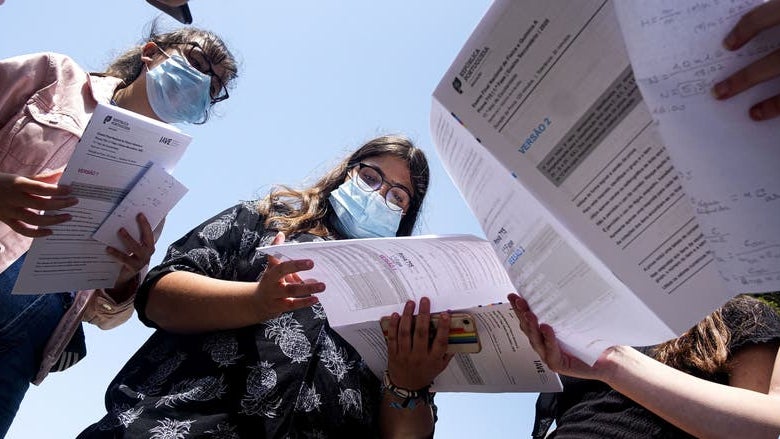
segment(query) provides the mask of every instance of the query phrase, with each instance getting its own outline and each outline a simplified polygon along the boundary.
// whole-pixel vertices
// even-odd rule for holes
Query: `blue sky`
[[[316,178],[337,160],[369,138],[386,133],[406,133],[426,152],[432,165],[432,183],[423,213],[421,233],[470,233],[483,236],[478,224],[442,168],[428,129],[431,92],[491,2],[487,0],[442,0],[379,2],[351,1],[310,1],[292,2],[191,0],[194,24],[220,33],[241,61],[240,77],[230,99],[217,106],[219,115],[203,126],[184,126],[194,140],[174,173],[191,191],[171,212],[151,263],[159,262],[167,245],[207,218],[234,203],[261,195],[274,183],[301,184]],[[0,8],[0,58],[41,51],[54,51],[70,55],[87,70],[100,71],[116,55],[140,40],[157,11],[141,0],[85,1],[6,0]],[[31,387],[7,438],[70,438],[104,415],[103,394],[112,377],[152,332],[133,317],[129,323],[107,333],[87,325],[88,357],[65,373],[51,375],[40,387]],[[529,437],[536,394],[449,394],[437,395],[439,410],[437,437]]]

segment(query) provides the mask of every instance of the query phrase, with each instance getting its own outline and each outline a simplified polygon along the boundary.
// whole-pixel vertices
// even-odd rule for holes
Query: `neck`
[[[142,75],[126,87],[117,90],[112,97],[117,106],[154,119],[161,120],[154,112],[149,104],[146,94],[145,77]]]

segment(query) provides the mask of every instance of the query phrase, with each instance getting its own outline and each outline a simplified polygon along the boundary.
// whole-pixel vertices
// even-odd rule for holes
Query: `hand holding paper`
[[[152,229],[157,227],[164,217],[187,192],[187,188],[167,172],[160,166],[153,164],[95,232],[93,238],[117,249],[132,250],[125,239],[121,238],[116,232],[123,228],[133,240],[142,242],[141,224],[136,225],[136,218],[143,213]]]
[[[141,212],[136,216],[137,224],[137,228],[140,232],[140,240],[135,240],[124,226],[117,233],[124,244],[122,248],[126,249],[126,251],[122,251],[114,247],[107,247],[107,252],[123,264],[115,286],[124,289],[124,284],[131,280],[148,265],[152,255],[154,252],[155,236],[147,219]],[[123,301],[124,295],[117,301]]]
[[[161,174],[170,173],[192,139],[174,127],[115,106],[98,104],[59,181],[70,188],[69,194],[78,199],[78,205],[60,208],[58,215],[68,214],[71,220],[50,227],[53,233],[35,239],[28,252],[13,291],[16,294],[35,294],[114,287],[123,266],[106,252],[105,244],[92,236],[121,204],[125,205],[113,215],[120,218],[117,223],[109,222],[100,236],[116,249],[125,250],[125,244],[116,234],[121,227],[125,228],[136,242],[142,242],[136,221],[136,214],[144,211],[153,228],[184,192],[183,188],[169,176]],[[152,163],[165,171],[153,171],[147,179],[142,179]],[[168,187],[154,185],[161,181],[170,183]],[[124,199],[135,187],[135,193],[128,200]],[[148,180],[156,174],[163,179]],[[159,209],[155,213],[149,206]]]
[[[406,389],[416,390],[428,386],[448,365],[454,354],[447,353],[447,343],[450,321],[449,313],[445,312],[441,314],[441,320],[436,332],[431,341],[429,330],[431,302],[427,297],[422,297],[420,301],[416,324],[412,327],[415,305],[414,301],[409,301],[404,305],[403,315],[393,314],[388,332],[387,342],[388,348],[388,371],[391,381],[396,385]]]
[[[50,235],[52,230],[46,227],[67,221],[72,218],[69,214],[41,215],[36,212],[44,210],[58,210],[73,206],[78,203],[78,199],[74,197],[66,197],[70,192],[70,188],[66,186],[60,186],[56,184],[62,173],[63,172],[40,174],[29,178],[14,174],[0,173],[0,191],[3,195],[0,199],[0,220],[21,235],[33,238]]]
[[[780,288],[780,275],[777,270],[780,244],[780,180],[777,175],[780,152],[777,143],[780,126],[776,123],[755,123],[757,112],[768,111],[757,119],[769,117],[770,102],[780,102],[777,95],[780,85],[780,27],[775,25],[780,18],[780,2],[746,2],[735,4],[719,3],[706,8],[687,7],[673,0],[650,2],[616,2],[615,6],[639,88],[655,119],[688,200],[693,207],[703,236],[716,264],[719,274],[732,295],[743,292],[771,292]],[[715,100],[709,91],[714,87],[716,96],[730,99],[720,102]],[[724,39],[737,51],[723,50]],[[780,108],[771,108],[774,115]],[[746,112],[750,107],[752,120]]]
[[[258,249],[268,254],[277,254],[296,261],[285,261],[282,265],[311,259],[314,264],[307,273],[328,284],[327,293],[319,297],[332,327],[359,352],[370,369],[379,377],[389,366],[392,383],[405,388],[416,389],[431,384],[412,380],[412,376],[403,374],[406,369],[425,369],[424,375],[436,379],[431,389],[437,391],[501,392],[514,391],[557,391],[561,389],[557,376],[546,369],[523,337],[508,304],[495,304],[515,289],[488,241],[472,236],[458,235],[356,239],[288,244]],[[431,311],[462,310],[472,315],[481,337],[482,350],[474,354],[457,354],[451,362],[447,352],[447,332],[439,334],[443,337],[438,348],[429,344],[428,322],[422,321],[411,330],[411,317],[417,300],[420,304],[419,318],[427,318]],[[387,343],[378,320],[387,315],[394,315],[389,326]],[[437,327],[447,329],[449,324],[441,324]],[[273,278],[283,279],[278,272]]]
[[[602,379],[602,374],[596,365],[590,365],[565,350],[558,341],[553,328],[546,324],[539,324],[538,318],[530,309],[527,302],[517,294],[510,294],[508,298],[517,317],[521,329],[528,338],[529,342],[535,351],[549,368],[554,372],[573,377],[588,379]]]
[[[765,81],[780,77],[780,48],[745,67],[713,86],[713,94],[719,99],[726,99]],[[739,51],[746,44],[753,40],[757,35],[774,27],[780,26],[780,1],[774,0],[759,5],[744,15],[725,38],[723,44],[728,50]],[[780,93],[757,103],[750,108],[749,113],[752,119],[758,121],[774,118],[780,115]]]
[[[314,281],[306,283],[301,281],[297,272],[311,270],[315,264],[309,259],[288,260],[283,262],[273,256],[269,256],[268,268],[264,271],[259,280],[256,291],[258,300],[258,310],[263,321],[276,317],[281,313],[311,306],[319,301],[318,297],[312,295],[325,290],[325,283]],[[285,238],[283,233],[279,232],[272,242],[272,245],[278,245],[283,243]]]

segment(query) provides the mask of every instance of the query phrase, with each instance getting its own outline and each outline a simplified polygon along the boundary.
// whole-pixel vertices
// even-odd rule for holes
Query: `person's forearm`
[[[697,378],[660,363],[628,347],[615,347],[609,355],[612,371],[603,379],[613,388],[669,422],[695,436],[711,438],[724,437],[777,438],[780,433],[780,397],[716,383]]]
[[[150,291],[145,311],[148,318],[167,331],[179,333],[195,333],[240,328],[259,323],[264,320],[257,308],[257,283],[221,280],[187,272],[173,272],[161,277]]]
[[[399,438],[427,438],[431,437],[434,430],[434,422],[432,409],[429,405],[417,400],[414,409],[404,408],[394,408],[390,404],[401,404],[403,400],[385,392],[382,398],[380,412],[380,417],[381,435],[382,439]]]

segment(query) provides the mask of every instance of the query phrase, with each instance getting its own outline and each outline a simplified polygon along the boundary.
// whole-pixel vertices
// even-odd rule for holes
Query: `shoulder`
[[[62,69],[67,70],[72,70],[80,72],[86,73],[78,63],[72,58],[70,56],[54,52],[42,52],[44,53],[35,54],[34,56],[42,57],[46,59],[50,65],[54,68]]]
[[[763,301],[750,296],[742,295],[731,300],[724,305],[722,309],[723,318],[731,333],[731,349],[734,350],[746,345],[775,342],[780,341],[780,315],[769,305]]]
[[[19,88],[32,88],[41,89],[61,81],[69,81],[79,77],[82,82],[87,78],[86,72],[71,58],[65,55],[51,52],[44,52],[17,56],[0,61],[0,81],[6,89],[10,87]]]
[[[265,232],[265,216],[259,212],[259,201],[242,201],[223,211],[220,215],[222,218],[232,220],[234,225],[244,229],[256,231],[260,233]]]
[[[253,201],[242,201],[224,209],[211,217],[211,218],[205,222],[208,223],[218,220],[222,222],[228,222],[234,225],[245,223],[251,223],[259,221],[263,219],[257,208],[257,203]]]
[[[234,205],[225,209],[203,222],[196,230],[199,237],[206,241],[245,241],[251,236],[257,237],[266,233],[266,229],[264,225],[265,217],[259,213],[256,202],[250,201],[245,201]]]
[[[25,70],[33,74],[42,74],[47,77],[54,79],[61,77],[66,77],[76,75],[82,76],[86,74],[85,70],[74,60],[70,57],[66,55],[53,52],[43,52],[23,55],[4,60],[3,62],[8,64],[17,66],[17,68]]]
[[[13,64],[32,69],[51,68],[77,69],[83,71],[79,65],[70,57],[66,55],[53,52],[40,52],[15,56],[1,60],[5,64]]]
[[[248,200],[246,201],[242,201],[232,207],[234,209],[241,215],[252,219],[259,220],[265,218],[260,213],[259,206],[260,208],[260,200]]]

